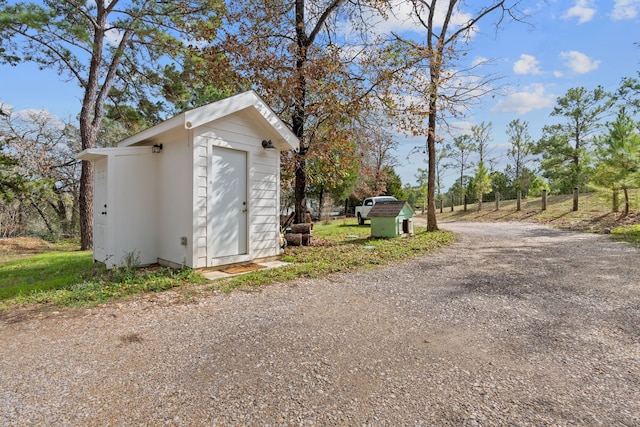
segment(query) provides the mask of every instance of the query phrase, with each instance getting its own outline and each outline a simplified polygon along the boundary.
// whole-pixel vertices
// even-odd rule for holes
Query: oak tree
[[[62,235],[72,235],[77,221],[78,186],[80,169],[74,157],[79,147],[79,136],[76,128],[62,121],[49,112],[41,110],[29,110],[14,114],[9,108],[7,115],[0,117],[0,139],[4,140],[0,152],[9,153],[13,161],[11,176],[20,177],[21,186],[12,186],[10,196],[22,212],[33,211],[45,225],[47,234],[53,238]],[[23,224],[14,224],[14,229],[24,229]],[[3,192],[5,200],[10,194]]]
[[[435,194],[438,129],[437,124],[443,113],[459,114],[470,103],[479,100],[482,95],[493,90],[490,84],[494,79],[489,76],[479,76],[474,70],[475,66],[465,68],[460,65],[460,57],[464,52],[464,47],[470,42],[479,22],[491,16],[495,17],[494,25],[499,25],[506,19],[522,20],[522,13],[517,9],[522,1],[492,0],[494,1],[468,3],[458,0],[410,0],[413,10],[413,15],[422,32],[421,38],[412,38],[402,35],[397,35],[398,42],[403,45],[414,63],[413,68],[418,71],[408,80],[402,93],[409,93],[423,105],[413,103],[403,109],[417,116],[417,120],[410,120],[412,133],[426,135],[426,144],[428,156],[428,186],[427,231],[434,231],[438,229],[436,217]],[[477,78],[471,79],[463,79],[472,75]],[[421,126],[426,117],[426,127]],[[427,79],[423,77],[426,69]]]
[[[295,222],[304,222],[307,208],[306,195],[309,182],[319,182],[320,178],[309,177],[309,173],[327,172],[321,165],[347,169],[357,159],[347,156],[329,158],[337,151],[347,152],[350,144],[358,138],[357,121],[367,102],[367,88],[372,84],[361,76],[364,46],[370,45],[366,33],[368,11],[372,11],[384,2],[376,0],[326,0],[314,2],[306,0],[285,1],[281,0],[239,0],[229,4],[224,49],[231,63],[244,83],[258,90],[281,118],[290,125],[293,132],[300,140],[300,149],[292,155],[285,156],[285,161],[291,162],[295,196]],[[308,168],[310,162],[318,162],[317,167]]]

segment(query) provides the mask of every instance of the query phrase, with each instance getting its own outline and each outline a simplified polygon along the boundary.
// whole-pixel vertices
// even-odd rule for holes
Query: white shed
[[[141,265],[159,263],[166,265],[202,268],[250,261],[279,255],[280,151],[298,149],[299,140],[253,90],[185,112],[123,141],[117,147],[83,150],[77,158],[94,162],[94,259],[111,267],[121,264],[126,256],[135,255]]]

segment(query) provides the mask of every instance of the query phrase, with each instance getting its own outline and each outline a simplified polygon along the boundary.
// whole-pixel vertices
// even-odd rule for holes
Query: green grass
[[[91,253],[70,250],[70,245],[55,245],[28,239],[0,240],[0,309],[7,310],[18,306],[40,304],[63,306],[95,305],[134,294],[162,291],[168,289],[207,282],[200,274],[191,270],[149,269],[124,268],[107,271],[93,263]],[[370,226],[358,226],[355,219],[333,221],[328,224],[315,224],[313,234],[313,247],[287,247],[281,260],[291,264],[282,268],[257,271],[227,279],[220,279],[205,287],[187,286],[179,291],[187,298],[196,297],[204,292],[216,291],[229,292],[235,288],[252,289],[276,282],[282,282],[298,278],[318,278],[333,273],[361,270],[429,254],[452,242],[455,236],[447,232],[428,233],[421,227],[416,227],[416,236],[393,239],[370,239]],[[503,201],[499,210],[495,210],[495,204],[485,202],[482,211],[478,212],[475,205],[470,205],[465,213],[460,206],[437,215],[438,221],[457,220],[486,221],[525,221],[584,231],[600,232],[610,227],[612,238],[640,245],[640,215],[636,210],[626,216],[611,212],[610,202],[593,194],[580,195],[579,211],[573,213],[571,196],[549,196],[547,210],[542,212],[540,198],[523,200],[520,211],[515,210],[515,201]],[[636,194],[633,201],[637,206],[638,199]]]
[[[615,240],[623,241],[631,243],[637,246],[640,246],[640,224],[634,224],[636,225],[631,225],[619,227],[614,228],[611,230],[612,236]]]
[[[101,265],[93,263],[91,252],[46,249],[50,246],[29,242],[28,246],[22,241],[10,251],[5,241],[5,259],[20,258],[0,263],[0,309],[7,310],[18,307],[38,305],[63,306],[90,306],[145,292],[158,292],[172,288],[205,283],[205,279],[198,272],[191,270],[121,268],[108,271]],[[356,220],[341,220],[327,225],[315,224],[313,238],[315,246],[287,248],[282,260],[292,264],[282,268],[254,272],[218,281],[208,287],[186,286],[180,291],[187,299],[214,290],[227,292],[239,287],[252,288],[302,277],[322,277],[330,273],[348,271],[401,261],[431,252],[453,241],[454,235],[444,232],[430,233],[420,230],[412,237],[393,239],[370,239],[370,226],[358,226]]]
[[[287,247],[282,260],[292,264],[277,269],[258,271],[243,275],[216,281],[211,288],[225,292],[238,288],[253,288],[276,282],[281,282],[298,278],[314,278],[323,277],[330,273],[345,272],[368,268],[401,261],[428,254],[439,249],[453,241],[454,235],[447,232],[428,233],[422,228],[417,227],[415,236],[391,239],[370,238],[370,226],[358,226],[355,219],[335,221],[327,225],[315,224],[312,238],[315,246],[301,247]]]
[[[18,259],[0,264],[0,309],[6,310],[14,307],[35,304],[50,304],[60,306],[72,306],[95,305],[134,294],[145,292],[156,292],[187,284],[202,283],[206,280],[199,274],[188,269],[178,271],[164,268],[147,269],[123,268],[108,271],[100,264],[93,264],[92,252],[68,251],[51,251],[34,255],[30,252]]]
[[[93,268],[92,256],[90,252],[52,252],[35,255],[18,260],[10,261],[0,265],[0,301],[17,297],[64,287],[81,281]]]
[[[92,306],[131,295],[147,292],[158,292],[185,285],[202,283],[206,280],[198,273],[190,269],[174,270],[162,268],[150,271],[142,269],[126,269],[99,272],[95,278],[69,283],[57,289],[43,289],[27,294],[22,294],[6,302],[5,307],[34,304],[50,304],[58,306]]]
[[[500,207],[497,211],[494,202],[485,202],[481,211],[477,212],[477,205],[468,205],[467,212],[463,211],[463,206],[456,206],[452,213],[449,207],[437,214],[438,221],[456,220],[471,221],[515,221],[539,223],[559,228],[591,232],[601,232],[606,228],[622,227],[635,224],[640,221],[638,213],[639,201],[637,193],[634,189],[631,195],[631,214],[627,216],[612,212],[610,200],[596,193],[579,194],[578,211],[573,211],[573,195],[560,195],[548,197],[546,210],[542,210],[541,198],[522,199],[520,211],[516,210],[516,200],[501,201]]]

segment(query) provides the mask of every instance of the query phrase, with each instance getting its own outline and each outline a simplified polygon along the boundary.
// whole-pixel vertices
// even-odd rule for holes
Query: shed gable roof
[[[376,203],[374,207],[370,211],[368,217],[397,217],[406,207],[411,214],[413,214],[413,210],[410,206],[406,201],[388,201],[384,202],[380,202]]]
[[[265,122],[269,126],[274,129],[278,136],[273,142],[279,150],[290,150],[299,148],[299,140],[258,95],[255,91],[251,90],[193,109],[182,113],[161,123],[119,142],[119,146],[124,147],[143,143],[159,135],[177,128],[192,129],[205,124],[248,108],[253,108]]]

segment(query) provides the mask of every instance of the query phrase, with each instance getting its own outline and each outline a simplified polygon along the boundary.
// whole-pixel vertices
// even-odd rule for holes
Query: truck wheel
[[[360,225],[364,225],[364,220],[362,218],[360,213],[359,212],[357,217],[358,221],[359,226]]]

